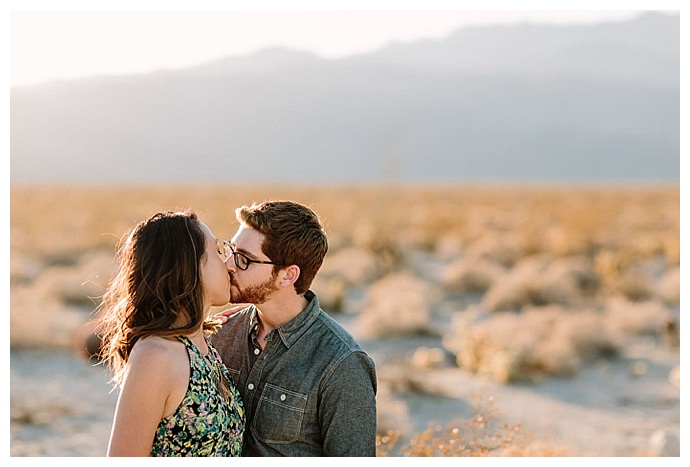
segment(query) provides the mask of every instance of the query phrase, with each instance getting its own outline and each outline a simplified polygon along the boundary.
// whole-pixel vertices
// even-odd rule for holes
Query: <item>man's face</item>
[[[273,266],[269,264],[250,263],[246,270],[238,269],[232,254],[225,263],[230,277],[231,287],[231,303],[251,303],[257,305],[265,303],[278,288],[276,284],[276,277],[272,274]],[[234,251],[246,255],[250,260],[271,261],[262,251],[261,246],[264,239],[264,235],[242,224],[231,241]]]

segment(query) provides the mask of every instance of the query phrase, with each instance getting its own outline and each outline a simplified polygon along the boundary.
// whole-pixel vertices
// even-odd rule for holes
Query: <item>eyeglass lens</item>
[[[241,270],[245,270],[248,268],[249,264],[248,258],[243,254],[238,252],[233,252],[234,260],[237,267],[241,269]]]
[[[225,260],[226,262],[232,255],[235,264],[238,268],[242,270],[246,270],[250,263],[249,259],[243,254],[234,250],[228,241],[224,241],[223,244],[224,248],[223,248]]]

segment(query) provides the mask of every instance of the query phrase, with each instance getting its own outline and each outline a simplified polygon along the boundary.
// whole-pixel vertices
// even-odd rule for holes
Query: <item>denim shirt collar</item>
[[[286,347],[290,348],[318,317],[320,312],[320,308],[318,299],[312,291],[308,290],[304,296],[309,302],[306,308],[299,314],[289,322],[275,330]],[[257,308],[254,306],[251,317],[249,329],[251,331],[258,323]]]

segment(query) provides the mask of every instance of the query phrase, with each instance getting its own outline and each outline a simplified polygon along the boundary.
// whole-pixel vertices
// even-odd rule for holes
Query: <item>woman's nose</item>
[[[230,271],[234,272],[235,271],[235,267],[233,255],[229,255],[225,260],[224,262],[227,270]]]

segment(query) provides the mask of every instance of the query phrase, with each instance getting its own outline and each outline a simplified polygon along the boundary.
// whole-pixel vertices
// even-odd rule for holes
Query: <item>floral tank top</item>
[[[156,431],[151,452],[151,456],[240,456],[245,426],[245,415],[240,395],[233,383],[229,373],[211,342],[207,339],[209,351],[207,357],[203,356],[198,348],[186,336],[178,336],[179,340],[185,344],[190,360],[190,378],[186,394],[179,406],[173,414],[161,420]]]

